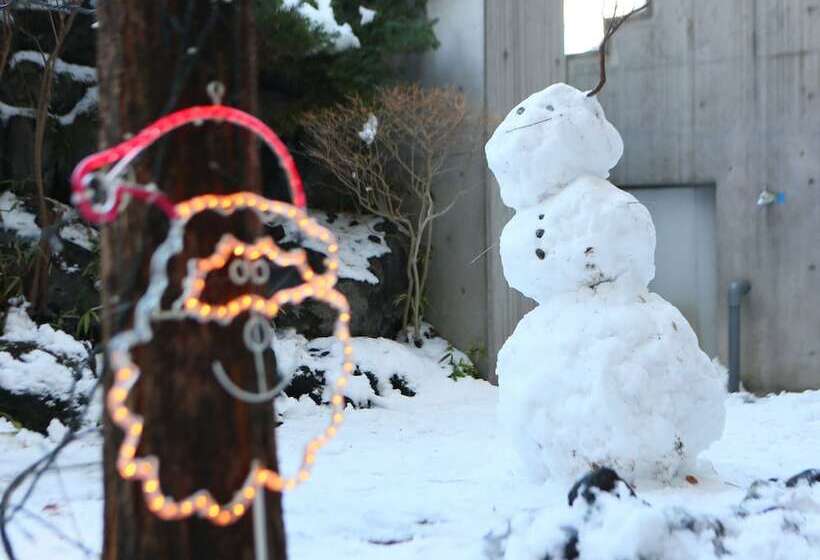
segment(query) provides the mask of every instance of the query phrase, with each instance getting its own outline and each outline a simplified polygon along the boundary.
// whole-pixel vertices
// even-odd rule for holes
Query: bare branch
[[[432,191],[437,179],[443,175],[444,162],[450,153],[466,114],[466,103],[463,94],[451,88],[426,89],[416,85],[402,85],[379,90],[371,101],[353,95],[343,104],[306,116],[305,127],[309,138],[306,153],[329,171],[345,192],[349,193],[363,210],[382,217],[394,225],[409,241],[409,257],[406,270],[408,289],[404,302],[404,327],[412,323],[417,336],[420,328],[424,289],[430,257],[433,221],[453,206],[437,211]],[[373,116],[378,120],[378,126],[372,138],[365,134],[363,127]]]
[[[651,0],[647,0],[643,6],[634,9],[622,16],[617,17],[617,2],[615,8],[612,18],[610,19],[604,36],[599,47],[600,78],[597,86],[586,95],[589,97],[597,95],[604,87],[607,81],[606,70],[606,51],[608,42],[625,22],[633,16],[647,9],[651,5]]]

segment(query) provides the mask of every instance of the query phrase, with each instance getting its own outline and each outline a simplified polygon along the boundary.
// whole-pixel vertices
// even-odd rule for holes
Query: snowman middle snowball
[[[548,476],[573,477],[595,466],[611,466],[627,479],[650,478],[669,480],[722,434],[725,417],[725,370],[701,352],[696,335],[677,309],[646,288],[654,276],[655,229],[649,211],[633,197],[605,180],[623,153],[621,136],[607,120],[597,99],[565,84],[555,84],[527,98],[510,112],[486,145],[488,163],[498,181],[503,202],[518,211],[502,232],[500,247],[505,277],[512,288],[540,303],[519,324],[499,353],[497,368],[499,383],[499,416],[529,472],[538,480]]]

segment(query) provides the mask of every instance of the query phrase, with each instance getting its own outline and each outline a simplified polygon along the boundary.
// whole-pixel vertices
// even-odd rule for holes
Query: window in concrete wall
[[[646,5],[647,0],[564,0],[564,55],[579,54],[596,50],[599,46],[604,34],[605,19],[617,15],[622,15]]]

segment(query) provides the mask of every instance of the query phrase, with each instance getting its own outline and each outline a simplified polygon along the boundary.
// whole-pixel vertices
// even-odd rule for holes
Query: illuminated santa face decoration
[[[338,266],[338,246],[332,233],[315,222],[302,210],[283,202],[271,201],[252,193],[238,193],[226,196],[206,195],[178,204],[176,208],[178,219],[173,221],[167,238],[154,254],[151,264],[151,283],[136,307],[133,329],[117,335],[110,342],[112,368],[116,379],[107,396],[107,407],[114,421],[126,434],[119,451],[117,467],[122,477],[141,481],[148,507],[163,519],[176,520],[196,514],[218,524],[227,525],[239,519],[248,508],[257,492],[264,488],[273,491],[289,490],[308,479],[318,451],[334,436],[343,419],[344,398],[342,392],[353,369],[349,329],[350,311],[346,297],[335,289]],[[138,381],[141,371],[131,356],[131,349],[152,339],[151,322],[160,310],[161,297],[168,285],[167,269],[168,261],[182,250],[185,229],[191,218],[204,211],[215,211],[227,216],[239,210],[253,210],[265,222],[275,217],[293,221],[303,236],[321,242],[328,256],[324,273],[315,273],[309,265],[304,249],[288,251],[280,248],[271,237],[260,238],[253,243],[244,243],[229,234],[224,235],[210,257],[190,260],[181,297],[174,302],[171,310],[176,317],[228,324],[243,313],[253,314],[249,324],[254,325],[254,318],[274,319],[283,305],[300,303],[308,298],[323,301],[338,312],[335,335],[343,345],[342,373],[333,381],[332,414],[329,426],[306,445],[301,467],[293,476],[284,476],[261,465],[252,466],[244,484],[229,503],[219,505],[206,488],[178,501],[163,493],[160,482],[160,461],[154,456],[136,457],[143,428],[143,418],[131,410],[126,403],[130,391]],[[229,276],[235,284],[265,284],[270,276],[269,262],[281,267],[295,267],[303,283],[276,292],[269,297],[248,293],[222,303],[208,303],[201,299],[207,275],[227,267]],[[282,383],[267,392],[257,393],[245,392],[248,400],[267,401],[283,388]],[[264,335],[259,340],[246,333],[246,339],[258,344],[260,352],[265,342]]]
[[[72,200],[83,218],[98,225],[115,221],[128,198],[157,206],[170,221],[168,236],[151,257],[149,285],[135,307],[133,327],[113,337],[108,346],[114,381],[106,397],[106,406],[115,424],[125,432],[116,465],[121,477],[140,482],[149,509],[164,520],[180,520],[196,515],[220,526],[234,523],[245,514],[260,491],[288,491],[308,479],[318,451],[334,437],[343,419],[344,400],[343,392],[353,368],[349,328],[350,308],[345,296],[336,290],[339,246],[332,233],[306,215],[304,194],[296,165],[281,140],[262,122],[243,111],[220,105],[216,100],[214,105],[191,107],[163,117],[124,142],[83,159],[72,174]],[[208,489],[200,489],[181,499],[175,499],[162,491],[160,460],[154,456],[137,456],[144,427],[144,418],[130,408],[127,398],[140,377],[140,369],[132,357],[132,349],[153,340],[152,322],[168,315],[175,320],[188,318],[227,325],[244,313],[250,316],[244,328],[245,345],[256,354],[270,349],[271,336],[270,323],[284,304],[298,304],[308,298],[324,302],[339,313],[334,333],[342,345],[343,357],[341,373],[331,379],[331,417],[326,429],[306,443],[300,468],[292,475],[283,475],[256,461],[250,466],[244,483],[227,503],[218,503]],[[125,182],[123,176],[130,163],[145,149],[176,128],[206,121],[228,123],[250,130],[275,153],[289,182],[293,204],[268,200],[254,193],[242,192],[229,195],[203,195],[174,205],[161,191]],[[327,255],[324,272],[318,273],[309,267],[304,249],[282,250],[271,237],[263,237],[245,244],[230,234],[223,235],[210,257],[190,260],[182,294],[168,311],[161,309],[162,296],[169,284],[168,262],[182,251],[185,230],[191,219],[207,210],[228,216],[238,211],[253,211],[265,223],[274,218],[294,223],[303,237],[319,242]],[[225,302],[206,302],[202,298],[208,274],[226,269],[233,285],[262,286],[271,276],[271,265],[296,268],[302,282],[267,296],[247,292]],[[285,387],[281,381],[270,389],[254,392],[234,386],[218,362],[213,365],[216,378],[232,395],[247,402],[267,402]],[[104,202],[98,202],[91,186],[95,176],[105,192]]]

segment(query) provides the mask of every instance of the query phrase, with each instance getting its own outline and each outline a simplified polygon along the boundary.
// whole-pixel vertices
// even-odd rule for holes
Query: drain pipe
[[[741,303],[744,295],[748,294],[751,289],[751,283],[747,280],[735,280],[730,283],[728,291],[729,323],[729,373],[728,388],[729,392],[735,392],[739,391],[740,383],[740,342],[741,328],[740,319]]]

